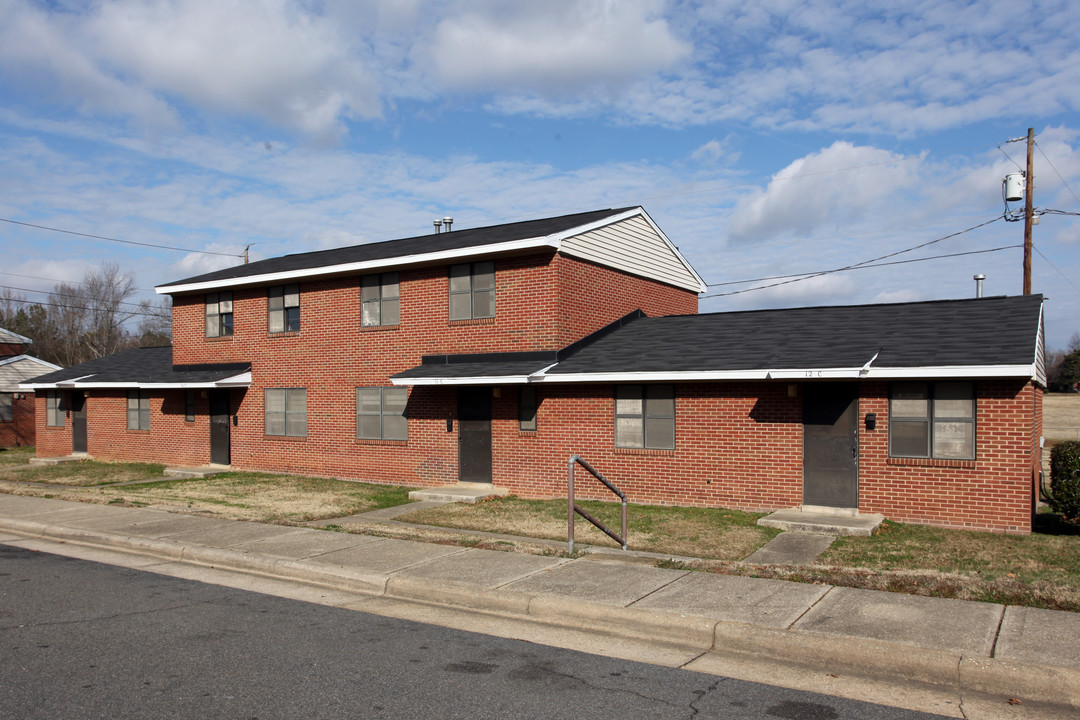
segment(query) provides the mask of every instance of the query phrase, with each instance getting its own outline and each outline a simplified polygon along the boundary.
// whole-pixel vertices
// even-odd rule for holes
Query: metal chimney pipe
[[[450,232],[453,221],[453,217],[446,216],[442,220],[446,227],[447,232]]]
[[[433,222],[435,229],[436,234],[439,234],[441,231],[442,220],[436,219]]]
[[[976,298],[980,298],[983,297],[983,282],[987,277],[982,273],[972,276],[976,283]]]

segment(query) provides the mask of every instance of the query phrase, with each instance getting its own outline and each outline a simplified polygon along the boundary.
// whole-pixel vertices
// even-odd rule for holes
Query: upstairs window
[[[975,458],[975,413],[976,409],[973,382],[905,382],[892,384],[890,397],[889,430],[890,456],[897,457],[970,460]]]
[[[268,329],[270,333],[278,333],[299,331],[300,323],[299,285],[295,284],[271,287],[268,292]]]
[[[150,398],[143,390],[129,390],[127,394],[127,428],[130,430],[150,430]]]
[[[400,298],[399,273],[394,272],[364,276],[361,280],[362,326],[387,326],[398,325],[400,321]]]
[[[66,411],[66,405],[63,394],[60,391],[50,390],[46,394],[46,414],[47,426],[54,427],[64,427]]]
[[[408,397],[408,388],[374,388],[357,388],[357,437],[361,439],[392,440],[408,440],[408,426],[406,412]]]
[[[450,269],[449,292],[449,320],[462,320],[495,317],[495,273],[493,261],[480,262],[452,265]]]
[[[307,415],[306,388],[271,388],[265,390],[265,402],[264,431],[266,435],[293,437],[307,437]]]
[[[673,449],[675,445],[675,406],[673,385],[616,385],[615,402],[615,447],[637,448]]]
[[[232,295],[230,291],[215,293],[211,293],[206,295],[206,337],[221,337],[233,335],[233,312]]]

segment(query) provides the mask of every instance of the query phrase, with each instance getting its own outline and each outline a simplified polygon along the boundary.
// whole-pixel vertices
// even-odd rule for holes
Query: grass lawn
[[[15,447],[0,449],[0,468],[8,467],[27,464],[30,458],[35,456],[35,448],[32,446],[23,446],[19,447]]]
[[[274,523],[296,523],[343,516],[408,503],[408,488],[299,476],[243,472],[227,472],[207,478],[170,480],[115,488],[98,488],[96,501],[146,506],[153,505],[225,518]]]
[[[164,465],[152,463],[111,463],[89,460],[80,462],[63,463],[55,465],[27,465],[11,467],[0,474],[0,480],[55,484],[76,487],[94,486],[122,482],[126,482],[163,476]]]
[[[731,510],[640,505],[630,505],[628,512],[629,549],[676,555],[725,560],[740,560],[753,552],[780,532],[753,524],[762,515]],[[508,496],[471,505],[455,504],[423,510],[396,518],[401,521],[562,541],[567,540],[567,504],[565,500],[531,501]],[[579,502],[586,511],[618,533],[621,526],[619,503]],[[616,543],[579,516],[575,525],[575,542],[618,547]]]

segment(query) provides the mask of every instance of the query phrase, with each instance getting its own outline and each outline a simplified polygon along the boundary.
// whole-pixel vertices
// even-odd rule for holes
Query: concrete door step
[[[183,467],[177,466],[164,468],[163,474],[168,477],[181,478],[203,478],[231,470],[231,466],[219,465],[208,465],[197,467]]]
[[[757,524],[782,530],[829,535],[850,535],[869,536],[885,520],[882,514],[851,514],[842,510],[836,513],[824,512],[810,512],[796,508],[775,512],[758,520]]]
[[[458,483],[458,484],[412,491],[408,494],[410,499],[423,501],[427,500],[441,502],[459,502],[473,504],[489,498],[507,495],[509,490],[502,488],[496,488],[492,485],[487,483]]]
[[[76,453],[68,456],[48,457],[36,457],[30,458],[28,464],[33,465],[55,465],[76,462],[82,462],[88,460],[89,456],[85,453]]]

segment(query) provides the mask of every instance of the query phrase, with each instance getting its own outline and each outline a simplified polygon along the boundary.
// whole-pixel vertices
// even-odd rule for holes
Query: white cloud
[[[648,0],[628,2],[593,2],[586,0],[552,0],[538,4],[513,0],[491,0],[471,4],[443,19],[436,28],[429,57],[433,76],[458,88],[486,90],[499,89],[558,97],[573,97],[581,90],[617,87],[672,66],[689,54],[690,46],[674,36],[665,19],[659,16],[664,4]]]
[[[824,227],[836,227],[853,220],[859,220],[879,205],[895,203],[899,191],[914,185],[918,179],[918,162],[884,150],[838,141],[828,148],[795,161],[775,175],[765,190],[755,190],[739,199],[735,206],[729,228],[729,237],[732,242],[759,241],[790,234],[806,236]]]

